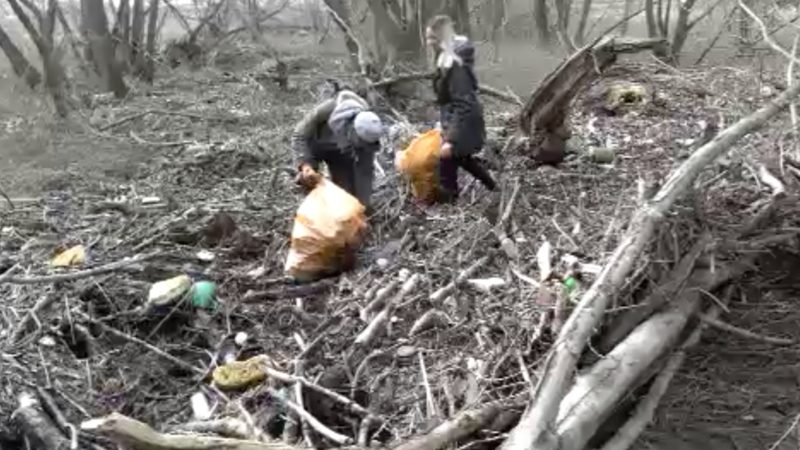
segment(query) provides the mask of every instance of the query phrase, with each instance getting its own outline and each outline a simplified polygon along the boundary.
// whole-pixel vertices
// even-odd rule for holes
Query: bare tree
[[[556,28],[560,38],[564,44],[568,44],[569,38],[568,34],[572,5],[572,0],[554,0],[556,8],[557,18]]]
[[[341,21],[340,29],[345,36],[345,42],[353,69],[360,70],[359,53],[360,49],[358,44],[350,34],[353,28],[351,17],[351,12],[349,6],[345,0],[324,0],[325,6],[326,4],[332,14],[338,15],[336,22],[338,25]],[[350,28],[345,30],[345,27]]]
[[[645,9],[649,36],[670,39],[669,54],[657,53],[660,58],[667,59],[676,64],[690,32],[698,23],[708,17],[721,2],[721,0],[716,0],[692,19],[691,15],[698,1],[688,0],[677,2],[678,14],[674,27],[670,33],[672,1],[666,0],[666,5],[663,0],[645,0]]]
[[[25,11],[17,0],[8,0],[9,5],[35,45],[42,61],[45,80],[45,84],[51,96],[57,113],[61,116],[65,116],[69,113],[64,86],[66,75],[54,50],[53,39],[58,8],[56,0],[47,0],[47,10],[43,12],[35,5],[27,1],[24,3],[39,24],[38,30],[29,14]]]
[[[15,44],[5,31],[0,25],[0,46],[11,64],[14,72],[19,78],[23,79],[30,88],[36,88],[41,82],[42,77],[38,70],[30,64],[28,60]]]
[[[547,0],[534,0],[533,7],[533,11],[535,26],[537,31],[539,44],[543,46],[551,46],[553,41],[549,26],[549,10]]]
[[[461,34],[466,36],[471,37],[472,31],[470,16],[470,8],[468,0],[448,0],[448,4],[446,10],[456,23],[456,31]],[[496,0],[492,3],[497,4]]]
[[[583,0],[581,13],[577,29],[576,29],[574,37],[574,42],[578,45],[582,46],[584,43],[586,26],[591,12],[592,6],[592,0]],[[631,0],[626,0],[626,7],[628,7]],[[629,11],[626,10],[624,17],[627,17],[629,15]]]
[[[633,7],[633,0],[625,0],[623,17],[629,17],[632,11]],[[629,25],[629,21],[626,20],[621,26],[620,32],[624,36],[628,34]]]
[[[115,57],[113,43],[108,28],[108,24],[105,9],[102,0],[83,0],[83,7],[87,9],[83,13],[86,25],[92,57],[99,72],[105,89],[113,93],[118,98],[122,98],[127,94],[128,90],[123,78],[121,67]]]
[[[500,51],[500,44],[504,33],[503,33],[506,20],[506,0],[492,0],[489,10],[490,16],[489,20],[490,32],[490,39],[494,50],[493,59],[496,63],[501,59]]]
[[[149,8],[149,12],[147,21],[146,52],[142,53],[137,61],[137,71],[144,80],[150,83],[154,82],[155,62],[154,58],[156,53],[157,37],[159,11],[159,0],[151,0]]]

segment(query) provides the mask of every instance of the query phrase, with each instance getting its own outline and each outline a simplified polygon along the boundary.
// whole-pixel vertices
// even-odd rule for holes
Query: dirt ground
[[[327,75],[348,73],[343,60],[333,52],[304,57],[292,91],[282,92],[255,79],[267,62],[248,64],[238,68],[165,71],[153,88],[137,87],[132,100],[122,105],[101,97],[93,98],[92,117],[77,117],[66,123],[54,121],[45,102],[31,96],[7,77],[0,84],[14,107],[0,107],[0,188],[14,199],[45,197],[56,191],[110,196],[125,193],[174,197],[182,204],[203,199],[214,205],[234,204],[231,199],[243,197],[255,208],[249,211],[252,228],[273,239],[267,243],[269,264],[279,267],[286,233],[297,197],[287,197],[285,186],[275,190],[285,203],[269,204],[264,184],[289,184],[275,169],[287,161],[288,129],[315,97],[314,87]],[[707,330],[668,392],[651,427],[641,441],[640,449],[797,449],[800,430],[777,442],[800,416],[800,356],[796,345],[784,347],[756,343],[716,330]],[[676,128],[655,129],[658,119],[649,116],[623,122],[612,119],[596,125],[622,141],[633,134],[624,126],[649,126],[631,145],[624,144],[621,159],[631,173],[650,170],[654,177],[663,177],[684,151],[676,141],[699,132],[695,121],[717,113],[736,118],[747,111],[728,109],[731,95],[748,98],[734,103],[737,108],[754,108],[763,102],[758,84],[737,92],[708,83],[714,93],[700,111],[682,111],[681,99],[700,75],[693,72],[678,77],[663,75],[684,91],[674,93],[669,117],[692,116]],[[788,248],[760,260],[758,270],[737,282],[725,321],[761,334],[800,340],[799,314],[793,304],[800,289],[798,248]],[[622,196],[633,195],[634,176],[609,174],[603,169],[570,166],[528,174],[523,166],[516,166],[510,175],[526,177],[537,197],[528,199],[539,214],[566,220],[568,215],[558,216],[564,203],[589,207],[607,201],[605,188]],[[429,252],[440,252],[460,264],[470,259],[472,249],[447,254],[450,245],[468,247],[469,235],[454,244],[446,239],[447,222],[479,217],[485,205],[480,192],[473,185],[465,201],[467,210],[438,212],[429,220],[442,229],[426,229],[427,236],[448,249],[431,246]],[[141,405],[171,392],[168,380],[157,391],[119,394],[130,415],[148,415]],[[148,108],[195,111],[206,119],[155,114],[147,115],[128,129],[128,124],[102,132],[98,129]],[[525,74],[532,86],[559,62],[557,57],[539,59],[536,73]],[[484,82],[501,86],[512,84],[492,75],[498,67],[481,68]],[[740,155],[758,145],[762,156],[765,137],[742,143]],[[736,210],[760,194],[754,187],[729,209]],[[732,69],[744,81],[764,77],[742,69]],[[160,417],[178,418],[180,407],[166,406]],[[510,111],[509,106],[493,104],[489,110],[494,116]],[[588,236],[607,224],[593,224],[584,216]],[[571,120],[585,127],[588,113],[582,111]],[[537,231],[520,225],[520,232],[535,241]],[[272,225],[257,224],[266,218],[281,217]],[[232,270],[241,272],[255,264],[251,261]],[[188,91],[184,105],[175,92]],[[467,339],[453,331],[452,340]],[[112,403],[92,410],[114,409]],[[630,211],[622,209],[617,216],[625,218]],[[522,303],[525,291],[515,292]],[[445,346],[432,351],[447,353]]]

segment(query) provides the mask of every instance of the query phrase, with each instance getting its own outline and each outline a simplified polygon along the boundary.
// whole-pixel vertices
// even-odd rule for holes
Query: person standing
[[[458,169],[462,168],[476,178],[488,189],[492,191],[496,190],[496,182],[487,169],[473,156],[484,147],[486,134],[483,108],[478,97],[478,82],[474,71],[475,49],[472,43],[464,36],[455,35],[453,20],[447,15],[438,15],[430,20],[426,29],[426,43],[434,51],[435,76],[433,82],[433,87],[439,111],[443,142],[441,148],[439,169],[441,200],[447,202],[455,201],[459,195],[458,178]]]

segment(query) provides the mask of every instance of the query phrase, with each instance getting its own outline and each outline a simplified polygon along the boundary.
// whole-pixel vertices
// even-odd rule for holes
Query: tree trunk
[[[127,72],[131,59],[131,48],[130,44],[131,30],[131,12],[128,0],[121,0],[117,10],[114,28],[112,31],[115,59],[120,65],[123,72]]]
[[[28,15],[22,8],[17,0],[9,0],[8,3],[36,46],[41,58],[45,79],[45,83],[52,98],[58,114],[63,117],[69,114],[63,87],[63,82],[66,77],[62,66],[54,56],[53,51],[52,38],[57,8],[56,0],[49,0],[47,15],[40,20],[41,29],[37,30]]]
[[[689,20],[690,15],[695,4],[695,0],[687,0],[679,5],[679,11],[674,34],[671,46],[671,56],[675,64],[677,64],[679,56],[693,25]]]
[[[344,0],[324,0],[325,3],[342,21],[346,25],[352,30],[353,29],[349,7]],[[350,39],[346,32],[342,30],[344,36],[345,42],[352,66],[354,70],[361,70],[359,59],[359,48],[357,43]]]
[[[557,13],[557,26],[560,31],[564,37],[568,36],[568,31],[570,22],[571,8],[572,4],[572,0],[555,0],[555,2]]]
[[[42,77],[38,70],[32,66],[25,56],[13,42],[10,37],[0,25],[0,47],[10,62],[14,72],[19,78],[23,79],[30,88],[34,89],[41,83]]]
[[[585,31],[589,16],[591,12],[592,6],[592,0],[583,0],[582,7],[581,15],[579,21],[578,27],[575,33],[574,42],[579,46],[583,46],[585,42]],[[626,0],[626,7],[628,7],[630,0]],[[630,13],[626,11],[624,18]],[[623,22],[627,24],[627,21]]]
[[[645,0],[645,10],[647,26],[648,35],[650,38],[654,38],[658,35],[658,31],[656,23],[655,7],[654,0]]]
[[[629,17],[631,13],[634,0],[625,0],[624,7],[624,12],[623,17]],[[625,37],[628,33],[630,20],[625,20],[621,26],[621,34]]]
[[[99,69],[104,86],[106,90],[114,93],[115,97],[122,98],[127,94],[128,90],[125,84],[120,66],[114,56],[114,49],[102,0],[84,0],[84,6],[89,9],[83,13],[87,23],[89,38],[89,43],[92,50],[92,55]]]
[[[504,28],[506,16],[506,9],[505,0],[492,0],[489,10],[491,16],[490,19],[490,37],[494,51],[493,60],[495,62],[499,62],[501,58],[500,51],[500,47],[504,32]]]
[[[158,29],[159,7],[159,0],[151,0],[149,12],[147,31],[146,53],[140,59],[140,64],[142,78],[148,83],[152,83],[154,79],[155,69],[155,62],[154,58],[156,51]]]
[[[448,10],[450,15],[455,22],[456,26],[456,32],[471,38],[472,34],[470,15],[469,2],[468,0],[449,0]]]
[[[400,5],[394,2],[388,4],[378,1],[370,1],[369,6],[373,14],[375,25],[376,39],[381,50],[378,56],[383,64],[390,66],[400,61],[416,65],[424,63],[425,51],[420,20],[426,20],[434,14],[433,7],[441,11],[441,4],[434,5],[433,1],[415,0]]]
[[[546,47],[552,46],[552,36],[550,32],[548,14],[549,14],[547,0],[534,0],[534,18],[537,31],[539,44]]]

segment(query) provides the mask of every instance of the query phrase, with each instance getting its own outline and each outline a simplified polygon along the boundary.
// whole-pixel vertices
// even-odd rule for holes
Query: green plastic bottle
[[[216,292],[216,284],[211,281],[198,281],[193,285],[192,292],[192,303],[194,307],[205,309],[215,309],[217,305],[215,294]]]

